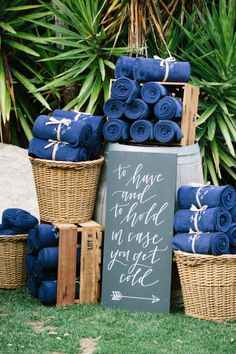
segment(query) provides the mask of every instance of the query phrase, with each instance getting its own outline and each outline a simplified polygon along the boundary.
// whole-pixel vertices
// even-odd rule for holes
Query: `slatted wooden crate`
[[[57,306],[66,305],[75,303],[86,304],[93,304],[98,302],[100,298],[100,286],[101,264],[102,235],[103,227],[94,221],[90,221],[79,225],[71,224],[54,224],[59,230],[59,248],[58,271],[57,302]],[[81,248],[80,263],[80,274],[79,278],[80,284],[80,295],[79,299],[75,299],[76,266],[76,258],[78,243]]]

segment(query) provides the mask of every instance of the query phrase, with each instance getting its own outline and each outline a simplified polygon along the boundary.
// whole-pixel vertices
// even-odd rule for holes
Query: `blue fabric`
[[[136,58],[133,68],[133,76],[135,80],[140,81],[163,81],[166,71],[166,64],[162,60],[158,60],[150,58]],[[191,70],[190,64],[187,62],[179,62],[174,61],[168,62],[169,68],[169,72],[168,77],[166,81],[169,82],[188,82],[190,78]]]
[[[31,228],[38,224],[38,219],[35,217],[30,213],[29,212],[19,208],[8,208],[3,211],[2,216],[2,229],[11,229],[13,230],[15,234],[24,234],[28,233]]]
[[[200,189],[199,194],[199,198],[202,206],[206,205],[211,208],[214,207],[222,206],[227,209],[231,209],[236,201],[236,193],[233,187],[229,185],[221,186],[215,186],[209,185],[211,186],[205,186]],[[196,196],[197,190],[198,192],[199,187],[185,186],[181,186],[178,191],[178,204],[181,209],[190,209],[192,204],[198,207]]]
[[[202,232],[212,232],[216,231],[227,232],[232,222],[232,218],[230,212],[224,208],[220,207],[214,208],[208,208],[204,211],[198,213],[198,219],[197,217],[198,223],[197,221],[198,229]],[[194,225],[194,219],[197,213],[194,211],[182,209],[183,210],[177,210],[175,214],[174,221],[174,227],[176,233],[182,233],[189,232],[190,229],[197,231]]]
[[[131,125],[130,130],[130,134],[132,139],[137,142],[145,142],[153,139],[153,128],[154,124],[151,121],[147,120],[137,120]]]
[[[140,88],[137,82],[128,78],[123,77],[116,80],[116,81],[112,83],[111,92],[111,97],[129,103],[136,98],[140,97]]]
[[[143,85],[141,89],[141,97],[146,103],[151,104],[155,104],[161,97],[169,95],[169,91],[166,88],[166,87],[156,82],[148,82]]]
[[[62,143],[58,143],[58,147],[55,156],[55,160],[58,161],[67,161],[76,162],[85,161],[89,159],[89,155],[88,151],[86,147],[72,147],[68,144]],[[54,145],[48,146],[51,142],[42,139],[36,138],[32,138],[29,145],[28,152],[29,156],[48,160],[52,160]]]
[[[113,118],[117,119],[122,118],[122,117],[124,113],[124,102],[114,98],[108,98],[110,99],[106,100],[103,106],[103,110],[105,115],[110,118]]]
[[[35,228],[30,230],[29,235],[27,240],[28,248],[31,252],[36,253],[41,249],[45,247],[54,247],[58,246],[58,238],[59,234],[58,231],[53,225],[49,224],[39,224],[41,225],[36,225]]]
[[[118,119],[109,119],[105,124],[103,128],[103,133],[105,140],[112,142],[125,141],[129,139],[130,133],[129,135],[130,126],[128,122]]]
[[[155,139],[160,143],[165,143],[180,142],[184,135],[183,134],[178,124],[172,121],[164,120],[157,122],[154,127],[154,133],[153,131],[154,139]]]
[[[231,212],[232,218],[235,223],[236,221],[236,205],[232,208]]]
[[[229,237],[230,242],[230,246],[235,248],[236,246],[236,223],[232,223],[230,226],[230,227],[227,233]]]
[[[138,98],[136,100],[135,98],[132,102],[125,104],[124,109],[124,113],[127,118],[131,120],[145,119],[148,117],[149,113],[149,107],[146,102]]]
[[[178,99],[168,96],[166,96],[162,98],[155,104],[154,109],[154,114],[157,119],[162,120],[174,120],[178,119],[182,117],[182,113],[183,105]]]
[[[40,284],[39,292],[38,296],[40,301],[43,305],[54,305],[56,304],[57,294],[57,282],[56,280],[54,281],[42,281],[41,286]],[[80,290],[80,283],[78,282],[76,282],[75,287],[75,298],[79,298]]]
[[[38,266],[37,261],[37,255],[29,253],[26,256],[26,269],[27,273],[31,274]]]
[[[6,236],[15,235],[19,233],[11,229],[6,229],[2,227],[2,224],[0,224],[0,235],[2,236]]]
[[[38,253],[37,260],[38,268],[41,270],[45,270],[52,271],[56,269],[57,269],[58,263],[58,247],[44,247],[46,248],[42,248]],[[77,272],[79,271],[80,265],[80,248],[77,248]]]
[[[34,275],[30,276],[29,275],[28,282],[28,291],[31,296],[37,298],[38,296],[39,288],[39,284],[37,278],[36,279]]]
[[[133,68],[136,58],[134,58],[126,56],[120,56],[116,62],[115,71],[115,78],[127,77],[133,79]]]
[[[64,119],[65,124],[58,125],[58,121],[63,122],[63,118],[59,117],[52,117],[44,115],[40,115],[36,120],[33,127],[33,133],[34,137],[40,138],[46,140],[51,139],[69,143],[72,147],[83,146],[88,146],[92,141],[93,135],[92,127],[89,123],[81,121],[75,121],[68,119]],[[59,132],[59,134],[56,133]]]
[[[52,273],[40,271],[35,267],[29,275],[28,282],[28,290],[31,296],[36,297],[38,297],[39,292],[39,288],[42,282],[43,281],[47,280],[51,281],[54,280],[54,282],[57,278],[57,274],[56,272]]]
[[[190,233],[186,233],[176,234],[173,238],[172,242],[172,246],[173,250],[178,250],[189,253],[194,253],[192,248],[194,242],[194,244],[195,253],[202,254],[220,255],[225,254],[229,254],[229,240],[228,236],[224,233],[219,232],[217,233],[208,233],[198,234],[195,239],[195,243],[193,239],[195,235]]]

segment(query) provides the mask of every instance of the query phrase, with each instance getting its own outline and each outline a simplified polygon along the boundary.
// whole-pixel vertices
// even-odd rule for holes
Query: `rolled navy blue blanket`
[[[34,276],[35,275],[31,275],[30,277],[29,275],[28,282],[28,291],[31,296],[37,298],[38,296],[39,288],[39,284],[37,280]]]
[[[183,106],[182,102],[177,99],[173,97],[167,96],[166,96],[162,98],[155,104],[154,109],[154,114],[157,119],[162,120],[176,120],[182,117],[182,112]]]
[[[58,241],[59,233],[57,228],[50,224],[39,224],[41,225],[36,225],[34,229],[29,230],[29,235],[27,241],[28,248],[32,253],[36,253],[41,249],[45,247],[54,247],[58,246]]]
[[[102,144],[103,136],[98,136],[94,138],[93,141],[88,148],[89,159],[92,160],[99,158],[101,156]]]
[[[111,92],[111,97],[125,102],[128,103],[135,99],[136,98],[140,97],[140,88],[137,82],[128,78],[123,77],[118,79],[112,83]]]
[[[104,139],[111,142],[125,141],[129,139],[130,135],[129,133],[130,127],[129,123],[128,123],[125,121],[118,119],[110,119],[112,120],[108,120],[103,127],[103,131]]]
[[[174,61],[160,60],[149,58],[136,58],[133,68],[133,76],[135,80],[140,81],[158,81],[163,82],[161,81],[172,82],[188,82],[190,78],[191,68],[189,62],[180,62]]]
[[[137,120],[131,125],[130,130],[130,135],[133,140],[137,142],[146,142],[153,139],[153,129],[154,125],[151,121],[147,120]]]
[[[68,144],[61,142],[53,141],[49,141],[37,138],[32,138],[29,144],[28,152],[29,156],[48,160],[65,161],[77,162],[86,161],[89,159],[89,155],[88,151],[86,147],[72,147]]]
[[[42,282],[39,289],[38,297],[40,301],[43,305],[54,305],[56,304],[57,296],[57,280],[53,280],[55,281],[42,281]],[[79,298],[80,290],[80,283],[78,282],[76,282],[75,287],[75,298]]]
[[[134,58],[126,56],[120,56],[116,62],[115,71],[115,78],[127,77],[133,79],[133,68],[136,58]]]
[[[108,98],[110,99],[106,100],[103,106],[103,110],[105,115],[110,118],[113,118],[118,119],[123,117],[124,111],[124,102],[121,101],[115,98]]]
[[[153,136],[154,134],[154,139],[160,143],[165,143],[180,142],[184,135],[183,134],[178,124],[172,121],[164,120],[160,121],[155,124],[154,129]]]
[[[33,273],[34,270],[38,267],[37,260],[37,255],[35,254],[28,253],[26,256],[26,270],[28,274]]]
[[[228,230],[227,235],[229,236],[230,244],[231,247],[236,248],[236,223],[232,223],[230,226],[230,228]]]
[[[148,116],[150,111],[148,106],[147,103],[142,100],[138,98],[136,100],[135,98],[132,102],[125,104],[124,109],[124,113],[127,118],[131,120],[146,119]]]
[[[11,229],[6,229],[1,227],[1,223],[0,226],[0,236],[9,236],[18,234],[18,232]]]
[[[56,272],[52,273],[39,271],[39,270],[35,268],[30,274],[29,272],[28,285],[28,290],[31,296],[36,297],[37,299],[39,292],[39,288],[43,280],[44,281],[46,280],[51,281],[55,281],[57,278],[57,274]]]
[[[33,133],[34,137],[35,137],[47,140],[50,139],[69,143],[72,147],[83,146],[88,146],[92,141],[92,126],[87,122],[80,121],[76,121],[69,119],[58,117],[48,116],[44,115],[40,115],[36,120],[33,127]]]
[[[223,186],[201,185],[203,186],[183,186],[179,188],[178,193],[178,204],[181,209],[189,209],[193,204],[197,207],[201,206],[206,205],[210,208],[222,206],[227,209],[231,209],[236,201],[236,194],[235,190],[232,186],[228,185]]]
[[[176,233],[182,233],[189,232],[189,230],[205,232],[214,232],[216,231],[227,232],[232,222],[232,217],[229,211],[224,208],[220,207],[214,208],[207,208],[206,210],[199,212],[188,210],[182,209],[176,211],[174,219],[174,227]]]
[[[15,233],[16,234],[24,234],[28,233],[31,228],[38,224],[38,219],[30,213],[28,211],[18,208],[8,208],[3,211],[2,218],[2,228],[8,229],[12,229]]]
[[[38,269],[43,270],[53,271],[53,270],[57,269],[58,263],[58,247],[44,247],[46,248],[42,248],[38,253],[37,259]],[[77,272],[79,271],[80,265],[80,247],[78,247],[77,250]]]
[[[172,242],[172,246],[173,250],[178,250],[189,253],[208,254],[212,255],[216,255],[229,254],[229,240],[228,236],[224,233],[220,232],[214,233],[204,233],[200,234],[188,233],[184,233],[176,234],[173,238]]]
[[[156,82],[148,82],[143,85],[141,89],[141,97],[146,103],[151,104],[155,104],[161,97],[169,95],[169,91],[166,88],[166,87]]]
[[[236,205],[232,208],[231,212],[232,218],[235,223],[236,221]]]

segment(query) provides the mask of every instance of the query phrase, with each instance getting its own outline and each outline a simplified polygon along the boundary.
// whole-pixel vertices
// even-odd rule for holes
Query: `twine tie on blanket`
[[[58,125],[57,128],[57,140],[60,141],[60,134],[62,125],[64,125],[68,127],[69,125],[70,127],[71,121],[72,120],[65,118],[64,118],[60,120],[59,120],[54,117],[50,117],[48,122],[46,122],[46,125],[54,125],[52,124]]]
[[[200,231],[193,231],[190,227],[189,232],[189,233],[194,234],[194,235],[192,239],[192,243],[191,248],[192,246],[192,252],[195,254],[196,253],[195,248],[195,243],[198,236],[199,235],[203,233]]]
[[[161,61],[160,66],[161,67],[165,67],[165,74],[163,79],[162,82],[166,82],[168,78],[169,74],[169,68],[170,70],[169,63],[170,63],[175,61],[176,59],[170,55],[168,58],[164,59],[156,55],[153,57],[155,60],[159,60]]]
[[[82,114],[85,115],[91,115],[91,113],[87,113],[75,111],[77,113],[75,117],[74,116],[74,121],[78,121],[78,120]]]
[[[52,160],[55,160],[57,149],[58,151],[59,144],[63,144],[65,145],[70,143],[66,142],[60,142],[55,140],[49,139],[48,142],[49,140],[49,144],[48,144],[43,148],[46,149],[47,149],[53,146],[52,156]]]
[[[198,206],[198,207],[192,204],[190,210],[194,212],[195,212],[194,219],[194,227],[197,233],[198,232],[202,232],[199,230],[198,223],[198,217],[200,213],[205,211],[208,207],[208,205],[202,205],[200,200],[199,197],[200,190],[204,187],[209,186],[210,184],[210,182],[208,182],[205,184],[200,186],[197,190],[196,195],[196,199]]]

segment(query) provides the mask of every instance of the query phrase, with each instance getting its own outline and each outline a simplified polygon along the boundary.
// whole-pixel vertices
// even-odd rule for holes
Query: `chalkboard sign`
[[[176,188],[176,176],[177,156],[172,154],[119,151],[111,151],[108,155],[108,185],[106,209],[102,288],[102,305],[138,311],[161,312],[169,312],[170,303],[172,242],[174,208]]]

